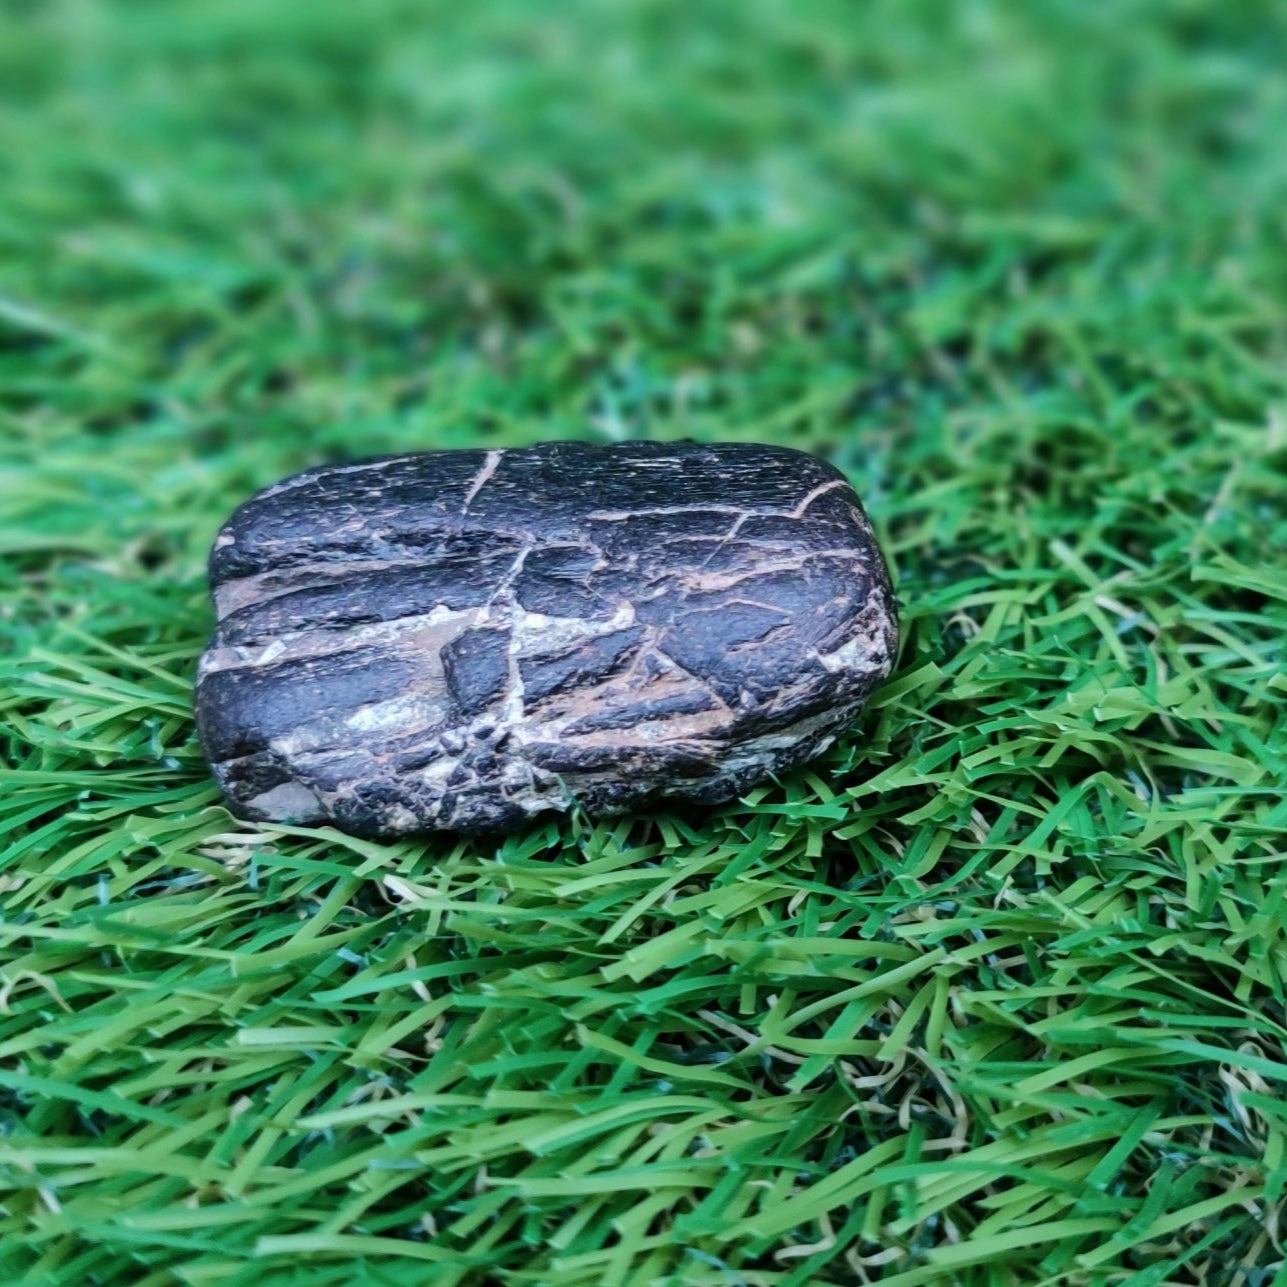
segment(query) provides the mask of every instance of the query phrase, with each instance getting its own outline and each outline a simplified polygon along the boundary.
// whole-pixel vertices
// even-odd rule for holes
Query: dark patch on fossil
[[[396,661],[376,648],[360,648],[326,658],[324,665],[307,657],[258,668],[248,666],[212,671],[201,679],[201,730],[206,753],[215,760],[249,754],[319,720],[335,721],[372,703],[397,697],[419,678],[413,664]]]
[[[551,655],[537,655],[519,664],[525,703],[535,703],[560,691],[575,693],[588,682],[601,681],[615,674],[636,651],[644,632],[643,627],[635,626],[582,640],[564,652]]]
[[[512,629],[489,627],[465,630],[441,648],[441,655],[448,688],[460,717],[472,718],[503,698],[510,684],[510,667],[509,650],[513,636]]]

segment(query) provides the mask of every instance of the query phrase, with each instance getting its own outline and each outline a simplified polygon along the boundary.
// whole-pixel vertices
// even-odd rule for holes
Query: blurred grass
[[[0,51],[0,1269],[25,1284],[751,1284],[1258,1286],[1284,1281],[1284,1049],[1287,538],[1286,10],[1270,3],[652,3],[291,5],[287,3],[7,3]],[[897,565],[906,626],[903,662],[859,730],[818,764],[707,818],[550,823],[495,847],[438,839],[394,845],[233,822],[219,806],[192,739],[189,679],[211,623],[201,564],[219,520],[250,491],[308,463],[386,451],[562,437],[758,438],[820,451],[851,473]]]

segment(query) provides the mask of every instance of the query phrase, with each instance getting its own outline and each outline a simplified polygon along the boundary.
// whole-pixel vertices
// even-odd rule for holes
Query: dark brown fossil
[[[577,801],[593,816],[636,809],[657,797],[714,804],[818,753],[852,722],[892,664],[898,631],[888,574],[857,496],[836,469],[797,450],[744,444],[638,443],[603,446],[559,442],[525,449],[430,452],[313,469],[262,491],[236,510],[217,538],[209,565],[219,625],[200,665],[196,707],[203,748],[234,812],[249,819],[333,824],[369,837],[438,829],[507,829]]]

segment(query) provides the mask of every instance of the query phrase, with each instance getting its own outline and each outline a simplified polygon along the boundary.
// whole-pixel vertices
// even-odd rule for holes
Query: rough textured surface
[[[204,749],[234,811],[253,819],[333,823],[364,835],[391,835],[436,828],[502,829],[577,800],[592,814],[628,810],[659,796],[712,804],[815,754],[851,721],[892,664],[897,629],[888,575],[857,497],[836,469],[799,451],[748,445],[554,443],[521,450],[434,452],[314,469],[267,489],[239,508],[217,538],[209,566],[219,623],[200,667],[196,708]]]

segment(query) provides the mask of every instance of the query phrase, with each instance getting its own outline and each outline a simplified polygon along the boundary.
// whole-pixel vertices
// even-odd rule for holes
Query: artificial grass
[[[1267,4],[611,3],[340,6],[202,2],[8,5],[0,56],[0,1271],[28,1284],[620,1284],[998,1284],[1261,1287],[1284,1276],[1284,1050],[1287,541],[1287,289],[1284,9]],[[820,762],[711,815],[547,823],[497,845],[440,838],[390,845],[231,820],[201,766],[188,709],[194,662],[211,624],[201,564],[219,520],[252,489],[310,463],[378,452],[564,437],[765,439],[821,452],[851,473],[896,564],[904,616],[903,660],[860,727]]]

